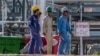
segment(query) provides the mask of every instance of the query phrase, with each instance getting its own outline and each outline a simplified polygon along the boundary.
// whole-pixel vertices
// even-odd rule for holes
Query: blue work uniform
[[[42,42],[41,44],[41,38],[39,33],[40,29],[39,21],[38,16],[33,14],[34,15],[30,16],[29,20],[28,18],[29,24],[29,26],[31,34],[31,39],[29,45],[30,43],[29,47],[29,51],[28,49],[29,54],[38,53],[36,54],[40,53],[41,46]]]
[[[60,40],[58,50],[58,54],[65,54],[63,53],[67,54],[70,47],[70,43],[71,41],[69,37],[68,32],[72,33],[71,32],[71,31],[67,17],[61,16],[57,19],[57,26],[60,36]],[[64,50],[65,47],[65,52],[63,52]]]

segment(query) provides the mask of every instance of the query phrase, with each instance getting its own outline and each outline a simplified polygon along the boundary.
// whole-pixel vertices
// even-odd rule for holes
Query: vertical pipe
[[[83,39],[84,38],[80,37],[80,55],[82,56],[83,54]],[[82,14],[83,16],[82,9],[82,3],[80,6],[80,20],[82,23],[82,16],[83,18]]]
[[[80,20],[82,23],[83,13],[82,14],[83,10],[82,9],[83,7],[81,3],[80,8]]]
[[[5,19],[4,20],[8,19],[7,18],[7,11],[8,7],[7,9],[7,4],[5,4]]]
[[[70,14],[69,16],[69,20],[70,28],[73,28],[71,26],[72,18]],[[71,43],[70,45],[69,54],[71,54]],[[70,35],[70,41],[72,39]]]
[[[25,7],[24,14],[25,12],[24,16],[25,20],[24,21],[28,20],[27,19],[27,5],[26,0],[25,1]]]
[[[33,5],[35,5],[37,0],[32,0],[33,2],[32,6]]]
[[[26,20],[25,19],[25,0],[23,0],[23,1],[22,5],[23,3],[22,10],[22,21]]]
[[[52,0],[52,11],[54,11],[54,0]]]
[[[2,36],[4,36],[4,16],[5,18],[4,14],[5,12],[3,11],[5,10],[4,6],[5,8],[4,4],[5,6],[4,1],[2,1]]]
[[[38,2],[40,3],[38,4],[40,8],[40,10],[42,13],[41,17],[40,18],[41,31],[40,34],[41,32],[41,36],[43,32],[42,28],[43,30],[43,22],[45,14],[45,9],[46,11],[45,7],[46,9],[46,0],[39,0]]]
[[[12,13],[15,13],[15,6],[16,0],[13,0],[13,9]]]
[[[4,22],[7,18],[7,5],[5,1],[4,6],[5,4],[4,11],[4,17],[2,22],[3,26],[2,25],[3,30],[2,28],[3,34],[2,34],[4,37],[4,26],[5,22]]]

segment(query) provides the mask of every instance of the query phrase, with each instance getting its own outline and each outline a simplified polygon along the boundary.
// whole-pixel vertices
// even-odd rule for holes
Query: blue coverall
[[[68,20],[66,17],[62,16],[60,16],[57,20],[57,26],[60,36],[60,40],[58,50],[58,54],[68,54],[68,51],[70,47],[70,43],[71,41],[68,35],[68,32],[71,33],[71,30],[69,25]],[[63,52],[64,50],[65,48],[65,52]]]
[[[29,26],[31,34],[31,38],[28,52],[30,53],[28,54],[38,53],[36,54],[40,53],[41,46],[42,42],[41,44],[42,41],[39,33],[40,29],[39,21],[38,16],[33,14],[28,20],[29,20]]]

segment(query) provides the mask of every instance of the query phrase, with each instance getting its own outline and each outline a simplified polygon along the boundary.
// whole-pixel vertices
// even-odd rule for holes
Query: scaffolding
[[[23,1],[20,1],[20,0],[10,0],[10,1],[7,1],[7,0],[1,0],[1,4],[2,4],[1,9],[2,11],[1,12],[2,13],[2,20],[0,20],[1,29],[2,29],[1,33],[0,33],[3,36],[5,35],[5,32],[7,32],[7,31],[5,31],[5,27],[6,27],[6,25],[8,25],[12,27],[12,23],[14,27],[20,27],[16,25],[20,25],[21,24],[23,26],[23,29],[24,27],[29,27],[27,25],[28,22],[27,19],[29,17],[29,15],[31,15],[30,11],[31,12],[30,8],[31,9],[31,6],[32,6],[31,4],[32,4],[31,1],[28,1],[28,0],[23,0]],[[12,5],[10,5],[11,3]],[[17,32],[16,30],[15,32]],[[10,34],[11,32],[9,32]],[[16,5],[15,5],[16,4]],[[15,26],[14,25],[15,25]],[[8,29],[9,29],[9,28]],[[17,29],[16,29],[17,30]],[[24,31],[24,30],[23,31]]]

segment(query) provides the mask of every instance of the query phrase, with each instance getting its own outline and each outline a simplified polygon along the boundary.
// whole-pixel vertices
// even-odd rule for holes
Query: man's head
[[[64,16],[68,16],[69,15],[69,11],[68,8],[64,7],[61,9],[61,11]]]
[[[35,15],[39,15],[40,14],[40,10],[38,6],[37,5],[33,5],[32,8],[32,10]]]
[[[46,11],[49,17],[50,16],[52,15],[52,8],[51,7],[47,7],[46,10]]]

